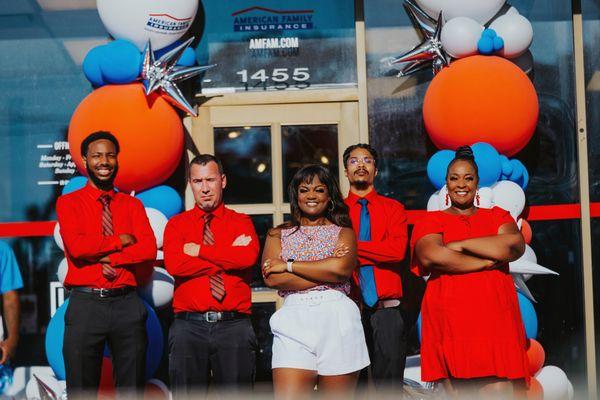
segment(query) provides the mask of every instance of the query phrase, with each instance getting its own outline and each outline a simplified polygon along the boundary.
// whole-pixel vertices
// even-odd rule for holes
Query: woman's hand
[[[333,250],[333,257],[343,257],[349,253],[350,252],[350,248],[345,244],[341,243]]]
[[[267,278],[270,274],[277,273],[282,273],[287,271],[287,263],[279,259],[267,259],[263,262],[262,269],[263,278]]]
[[[455,241],[453,242],[447,243],[446,246],[447,248],[452,250],[454,251],[461,252],[462,254],[463,250],[462,241]]]

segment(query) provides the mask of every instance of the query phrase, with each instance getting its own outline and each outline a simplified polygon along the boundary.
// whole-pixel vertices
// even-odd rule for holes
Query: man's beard
[[[113,172],[111,176],[108,180],[100,180],[93,172],[89,167],[89,165],[86,165],[86,170],[88,174],[89,179],[93,182],[96,187],[100,189],[105,191],[110,190],[114,188],[114,181],[117,175],[118,169],[118,165],[115,165]]]
[[[364,181],[354,181],[352,185],[357,189],[360,190],[365,190],[369,188],[371,184],[367,181],[366,180]]]

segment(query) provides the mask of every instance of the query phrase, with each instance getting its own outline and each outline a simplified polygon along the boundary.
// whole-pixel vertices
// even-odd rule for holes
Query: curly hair
[[[329,170],[321,165],[313,164],[304,167],[297,171],[288,185],[288,193],[290,201],[291,216],[291,220],[279,226],[284,228],[295,227],[300,227],[300,220],[303,215],[298,203],[298,189],[302,183],[311,183],[316,176],[321,183],[327,186],[329,196],[332,203],[332,207],[328,207],[326,211],[325,217],[334,224],[343,227],[352,227],[349,215],[349,208],[344,202],[337,182]]]

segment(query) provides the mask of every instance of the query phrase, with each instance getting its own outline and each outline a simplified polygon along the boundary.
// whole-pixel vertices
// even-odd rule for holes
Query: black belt
[[[174,317],[177,319],[189,320],[198,321],[204,321],[212,323],[222,321],[241,319],[249,318],[248,314],[233,311],[225,312],[221,312],[209,311],[204,313],[196,312],[180,312],[175,314]]]
[[[125,295],[135,290],[134,286],[127,286],[116,288],[99,288],[91,287],[77,286],[70,289],[73,291],[83,293],[92,294],[102,298],[121,296]]]

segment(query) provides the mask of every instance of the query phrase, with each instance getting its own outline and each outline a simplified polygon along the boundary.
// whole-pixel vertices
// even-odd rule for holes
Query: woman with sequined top
[[[263,275],[267,286],[279,289],[279,294],[285,299],[282,307],[271,317],[270,324],[274,336],[272,366],[275,398],[280,399],[309,397],[316,385],[321,394],[340,396],[353,396],[359,371],[370,364],[358,306],[347,297],[350,289],[349,280],[356,266],[356,237],[352,229],[347,207],[344,203],[336,181],[327,169],[318,165],[310,165],[298,170],[288,188],[292,220],[271,230],[268,235],[263,254]]]

